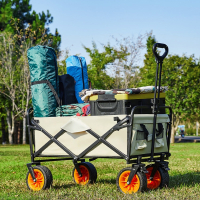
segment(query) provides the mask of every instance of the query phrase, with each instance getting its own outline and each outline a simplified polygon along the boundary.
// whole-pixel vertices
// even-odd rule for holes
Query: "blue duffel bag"
[[[79,92],[80,92],[84,89],[89,89],[88,80],[87,66],[86,61],[84,57],[80,57],[73,55],[75,56],[71,56],[66,59],[67,70],[67,74],[71,75],[74,79],[76,83],[75,84],[75,95],[78,102],[79,103],[83,103],[80,96],[79,97]]]

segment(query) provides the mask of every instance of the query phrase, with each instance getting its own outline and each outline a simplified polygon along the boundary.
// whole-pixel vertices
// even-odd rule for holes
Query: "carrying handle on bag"
[[[152,48],[154,56],[155,56],[156,60],[157,63],[162,62],[164,59],[168,54],[168,46],[165,44],[159,43],[155,43]],[[165,51],[162,56],[158,55],[157,51],[156,53],[156,48],[164,48],[165,50]]]

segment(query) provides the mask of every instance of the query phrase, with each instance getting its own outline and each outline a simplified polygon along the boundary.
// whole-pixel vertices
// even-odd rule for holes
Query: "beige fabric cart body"
[[[54,136],[62,129],[66,131],[58,139],[59,143],[60,142],[72,152],[77,156],[93,143],[97,140],[94,136],[87,132],[89,128],[100,136],[104,134],[109,130],[117,123],[114,119],[115,115],[107,115],[105,116],[88,116],[56,117],[52,117],[34,118],[34,120],[38,120],[40,126],[53,136]],[[138,155],[151,154],[151,149],[153,125],[153,114],[134,114],[133,132],[131,142],[131,156]],[[167,123],[169,122],[169,118],[167,114],[157,114],[157,124],[160,123],[162,124],[164,130],[155,140],[154,153],[166,152],[168,151],[166,135],[167,127]],[[118,131],[113,132],[106,140],[108,142],[119,150],[127,156],[127,128],[123,128]],[[96,147],[84,156],[86,157],[118,157],[119,155],[107,146],[102,143]],[[60,148],[57,144],[53,143],[43,151],[39,156],[58,156],[69,157],[64,150]],[[39,130],[35,130],[35,151],[39,150],[39,149],[49,141],[49,138]],[[140,124],[144,124],[147,129],[149,133],[146,140],[142,131]],[[125,115],[117,115],[121,119],[125,117]]]

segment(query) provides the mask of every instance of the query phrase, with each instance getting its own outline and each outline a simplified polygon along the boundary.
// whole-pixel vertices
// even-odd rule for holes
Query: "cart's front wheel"
[[[168,187],[169,183],[169,176],[168,171],[164,170],[163,168],[159,167],[155,174],[152,181],[151,179],[150,181],[150,176],[152,172],[154,165],[148,165],[146,168],[148,172],[147,174],[146,172],[147,182],[147,188],[150,189],[157,189],[158,187],[162,188],[164,187]]]
[[[147,182],[145,174],[142,172],[137,172],[134,176],[130,184],[129,185],[127,184],[128,178],[130,174],[131,170],[131,168],[123,168],[119,173],[117,177],[116,182],[118,188],[121,192],[126,194],[130,194],[138,192],[142,192],[146,190],[147,186]]]
[[[34,183],[32,176],[28,171],[26,178],[26,182],[27,186],[30,190],[37,191],[44,189],[47,189],[51,187],[53,180],[53,178],[51,172],[47,167],[43,166],[37,166],[33,167],[33,169],[36,180]]]
[[[77,170],[76,171],[75,166],[72,173],[73,178],[75,183],[81,185],[86,185],[91,183],[95,183],[97,178],[97,173],[96,169],[93,164],[86,162],[84,163],[80,163],[79,166],[82,176],[80,177]]]

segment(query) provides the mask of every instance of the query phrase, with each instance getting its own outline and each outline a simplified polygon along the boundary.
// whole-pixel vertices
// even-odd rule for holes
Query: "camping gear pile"
[[[31,48],[28,50],[27,55],[28,58],[31,77],[31,82],[32,100],[34,112],[34,117],[44,117],[67,116],[66,113],[67,113],[66,108],[71,110],[75,107],[67,107],[63,105],[67,105],[79,103],[84,103],[79,96],[79,92],[80,92],[84,89],[89,89],[88,82],[87,67],[86,63],[85,58],[76,56],[72,56],[66,59],[67,69],[66,69],[68,73],[58,77],[58,70],[57,63],[56,54],[53,48],[47,46],[43,46],[39,45]],[[72,113],[76,116],[75,109]],[[61,114],[63,110],[63,115]]]
[[[128,164],[132,164],[132,167],[122,169],[119,173],[116,181],[118,189],[124,193],[132,193],[153,189],[165,187],[169,185],[168,162],[166,162],[170,155],[169,151],[171,132],[171,118],[172,112],[170,107],[165,106],[165,92],[168,88],[160,86],[161,80],[162,63],[168,52],[168,47],[164,44],[156,43],[153,47],[153,52],[157,62],[157,66],[155,82],[155,86],[150,86],[137,88],[105,90],[93,89],[89,88],[86,62],[84,57],[72,56],[66,59],[67,73],[58,77],[58,70],[55,52],[53,48],[45,46],[36,46],[29,49],[27,53],[29,63],[31,78],[31,87],[33,108],[30,108],[27,114],[31,159],[31,163],[27,163],[28,171],[26,180],[28,188],[34,191],[49,188],[52,184],[53,179],[51,172],[47,167],[40,165],[41,162],[61,160],[72,160],[74,164],[73,175],[75,184],[85,185],[96,182],[97,176],[96,168],[89,162],[84,162],[87,157],[90,162],[99,158],[114,158],[125,159]],[[62,157],[58,159],[41,160],[35,160],[36,157]],[[161,56],[157,55],[156,48],[165,48],[165,53]],[[151,162],[151,165],[146,166],[141,162]],[[33,118],[30,120],[30,114],[33,109]],[[169,115],[165,113],[166,108],[170,111]]]

